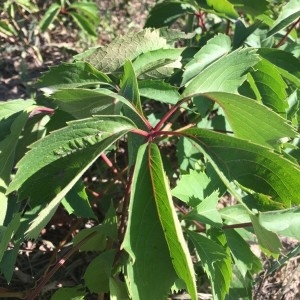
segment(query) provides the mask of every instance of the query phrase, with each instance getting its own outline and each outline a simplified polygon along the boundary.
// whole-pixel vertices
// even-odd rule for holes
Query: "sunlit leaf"
[[[186,129],[183,133],[188,136],[196,142],[203,153],[212,164],[230,181],[236,180],[244,186],[266,195],[270,195],[274,201],[280,202],[288,208],[292,204],[299,204],[300,194],[299,186],[300,184],[300,170],[298,166],[269,149],[250,142],[222,134],[201,129]]]
[[[275,233],[268,230],[264,227],[263,227],[259,221],[259,217],[255,215],[250,215],[251,220],[253,225],[253,228],[258,240],[259,245],[261,249],[265,254],[269,256],[272,255],[276,260],[279,256],[280,252],[280,250],[282,247],[281,243],[278,237]]]
[[[192,60],[187,64],[186,63],[183,75],[183,79],[181,85],[185,85],[188,81],[197,75],[203,70],[211,64],[216,61],[230,52],[231,48],[231,41],[228,35],[223,34],[219,34],[214,37],[208,40],[207,44],[202,47],[194,56]]]
[[[39,86],[45,93],[50,94],[54,92],[59,89],[69,89],[78,87],[93,86],[100,84],[111,84],[111,80],[108,76],[103,73],[99,71],[91,65],[85,62],[78,61],[74,63],[63,63],[57,66],[50,68],[50,70],[44,73],[39,80]]]
[[[243,96],[226,93],[215,93],[207,93],[202,95],[220,104],[225,113],[226,116],[235,136],[265,146],[275,148],[277,149],[280,144],[281,139],[287,137],[292,138],[298,136],[293,127],[287,124],[286,120],[254,100]],[[268,122],[264,121],[268,119]]]
[[[97,33],[95,29],[95,25],[89,19],[83,15],[80,14],[73,11],[68,12],[80,29],[81,29],[90,35],[96,37],[97,35]]]
[[[259,100],[267,106],[271,108],[278,113],[285,114],[286,108],[287,108],[287,104],[286,100],[287,96],[286,90],[287,86],[276,67],[271,63],[264,59],[262,59],[259,63],[255,65],[255,70],[251,74],[256,85],[257,90],[259,93]]]
[[[286,209],[287,210],[273,211],[260,213],[258,217],[260,224],[265,228],[271,231],[284,236],[288,236],[300,240],[300,230],[299,232],[300,224],[300,210],[299,206],[294,208]]]
[[[213,63],[208,66],[189,82],[186,88],[182,94],[183,98],[192,96],[192,95],[197,93],[214,92],[226,92],[237,93],[238,87],[246,80],[245,74],[248,69],[256,64],[259,60],[258,56],[253,49],[249,48],[245,48],[236,50],[220,58]]]

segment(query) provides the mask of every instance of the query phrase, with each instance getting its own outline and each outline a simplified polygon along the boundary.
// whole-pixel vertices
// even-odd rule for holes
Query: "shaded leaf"
[[[253,275],[257,273],[262,269],[262,265],[258,257],[256,257],[250,249],[249,245],[239,233],[235,230],[223,230],[226,236],[227,242],[234,260],[235,264],[241,273],[242,277],[246,277],[247,272]]]
[[[129,298],[126,286],[124,282],[118,279],[111,277],[109,282],[110,300],[128,300]]]
[[[229,290],[229,288],[231,277],[231,268],[227,268],[229,267],[231,262],[230,255],[226,251],[226,249],[216,242],[200,234],[194,232],[188,231],[188,234],[192,241],[196,249],[199,256],[204,269],[210,280],[213,292],[214,299],[224,299]]]
[[[171,25],[173,23],[179,18],[185,14],[191,13],[195,13],[196,9],[194,6],[187,3],[183,3],[182,1],[165,1],[157,3],[156,3],[154,7],[151,9],[148,17],[145,24],[145,27],[153,27],[157,28]]]
[[[84,300],[85,298],[86,292],[83,286],[81,285],[77,285],[79,286],[69,287],[62,287],[60,288],[52,295],[51,300],[61,300],[65,299],[80,300]]]
[[[169,184],[163,169],[163,165],[158,147],[156,144],[149,144],[149,169],[152,182],[152,187],[158,211],[158,212],[168,245],[173,265],[179,277],[185,282],[188,291],[192,299],[197,299],[197,295],[195,283],[195,277],[193,267],[188,248],[186,244],[176,212],[173,205]]]
[[[230,181],[236,180],[244,186],[266,195],[270,195],[274,201],[279,202],[288,207],[292,204],[299,204],[300,194],[299,186],[300,182],[300,172],[299,167],[280,155],[273,152],[269,149],[250,142],[222,134],[201,129],[186,129],[183,133],[197,142],[201,150],[206,157],[218,171]]]
[[[124,65],[124,73],[121,79],[120,84],[121,89],[119,93],[132,103],[137,109],[141,115],[143,114],[140,99],[140,97],[136,75],[134,68],[131,62],[130,61],[126,61]]]
[[[39,24],[39,26],[42,31],[46,31],[48,28],[53,22],[58,15],[60,11],[61,7],[58,3],[52,3],[50,7],[47,10],[41,20]]]
[[[65,208],[69,214],[75,214],[77,218],[78,217],[89,218],[97,219],[93,211],[89,202],[88,195],[86,194],[85,187],[82,182],[83,181],[78,181],[72,189],[70,190],[62,201],[62,204]]]
[[[261,48],[259,49],[258,50],[258,54],[271,63],[276,67],[283,77],[287,79],[291,82],[295,84],[299,89],[300,85],[300,64],[299,59],[298,59],[291,53],[279,49],[267,48]]]
[[[134,299],[148,300],[150,294],[153,299],[162,299],[167,295],[170,288],[176,279],[177,276],[173,266],[166,238],[159,218],[153,190],[153,182],[150,175],[148,159],[147,145],[143,145],[139,150],[135,167],[132,184],[132,189],[129,208],[129,215],[127,227],[124,239],[122,246],[130,255],[127,261],[125,272],[125,278],[130,296]]]
[[[112,268],[116,252],[117,250],[113,249],[104,252],[100,254],[90,262],[85,272],[83,277],[86,285],[91,292],[98,293],[102,293],[109,292],[109,284],[112,271]]]

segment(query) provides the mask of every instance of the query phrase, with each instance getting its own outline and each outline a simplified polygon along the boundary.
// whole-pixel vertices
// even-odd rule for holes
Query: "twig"
[[[273,47],[278,48],[286,41],[286,40],[291,31],[296,27],[299,22],[300,24],[300,18],[298,18],[298,20],[292,24],[292,26],[288,29],[286,33],[278,43]]]

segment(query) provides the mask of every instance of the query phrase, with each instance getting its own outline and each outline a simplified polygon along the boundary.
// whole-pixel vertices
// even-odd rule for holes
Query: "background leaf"
[[[300,240],[300,230],[299,232],[300,224],[300,207],[295,207],[289,209],[277,211],[264,212],[259,214],[258,218],[261,225],[268,230],[284,236],[288,236]]]
[[[222,246],[214,241],[200,234],[194,232],[188,231],[188,234],[192,241],[200,258],[202,264],[204,269],[210,280],[212,287],[214,299],[224,299],[229,290],[229,288],[231,277],[231,269],[228,268],[228,261],[230,266],[231,261],[230,256]]]
[[[46,31],[48,28],[53,22],[58,15],[60,11],[61,7],[58,3],[52,3],[45,13],[39,24],[39,28],[40,27],[42,31]]]
[[[280,253],[280,249],[282,248],[281,242],[276,234],[268,230],[259,223],[259,221],[258,216],[254,215],[250,215],[254,230],[258,240],[259,245],[261,249],[265,254],[269,256],[271,255],[276,259],[278,259]]]

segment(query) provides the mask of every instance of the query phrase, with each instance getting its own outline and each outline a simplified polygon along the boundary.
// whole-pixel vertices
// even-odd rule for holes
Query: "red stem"
[[[189,98],[186,98],[180,101],[167,112],[158,123],[154,128],[153,131],[155,132],[161,129],[164,124],[175,112],[180,106],[181,105],[185,102],[189,100]]]
[[[300,18],[297,18],[299,19],[295,22],[293,24],[287,31],[286,33],[280,41],[273,47],[278,48],[286,41],[286,40],[291,31],[296,27],[299,22],[300,24]]]

